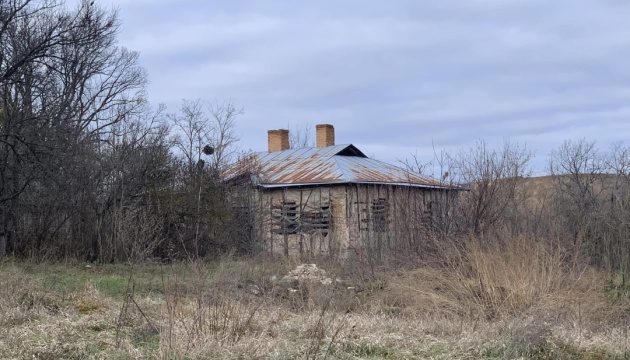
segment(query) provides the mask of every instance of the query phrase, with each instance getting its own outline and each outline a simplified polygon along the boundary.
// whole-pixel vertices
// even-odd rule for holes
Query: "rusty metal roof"
[[[351,183],[396,185],[435,188],[459,188],[384,162],[369,158],[353,145],[335,145],[330,147],[320,148],[314,148],[292,149],[270,153],[264,152],[253,154],[238,162],[227,170],[225,177],[226,181],[246,177],[258,185],[266,188],[317,185]]]

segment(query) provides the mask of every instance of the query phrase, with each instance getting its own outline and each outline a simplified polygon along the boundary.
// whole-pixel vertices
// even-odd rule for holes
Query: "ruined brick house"
[[[441,221],[442,215],[437,211],[439,203],[458,188],[384,162],[369,158],[354,145],[336,145],[333,125],[316,125],[316,148],[289,149],[289,130],[268,130],[268,151],[253,154],[239,161],[228,170],[225,178],[234,191],[237,206],[248,208],[253,230],[263,250],[288,255],[327,255],[340,258],[359,256],[381,256],[385,251],[406,249],[426,240],[427,232]]]

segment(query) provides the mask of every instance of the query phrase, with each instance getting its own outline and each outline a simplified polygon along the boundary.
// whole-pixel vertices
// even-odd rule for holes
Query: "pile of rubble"
[[[316,264],[301,264],[291,271],[279,281],[281,282],[291,284],[297,283],[310,282],[318,282],[324,285],[328,285],[332,284],[333,280],[328,276],[325,270],[318,268]]]

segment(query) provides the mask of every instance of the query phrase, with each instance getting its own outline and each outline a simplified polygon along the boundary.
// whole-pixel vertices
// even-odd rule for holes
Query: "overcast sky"
[[[337,143],[352,143],[370,156],[393,163],[416,152],[421,159],[431,160],[434,148],[450,150],[469,147],[482,138],[494,147],[507,140],[524,144],[536,152],[535,173],[543,173],[550,150],[566,139],[587,138],[605,149],[613,142],[630,138],[630,2],[623,0],[491,0],[387,1],[365,0],[306,1],[102,0],[104,5],[118,7],[122,21],[120,44],[141,54],[141,64],[150,72],[149,98],[152,104],[164,103],[174,112],[183,99],[231,100],[246,109],[238,124],[243,149],[266,150],[266,130],[329,123],[335,126]]]

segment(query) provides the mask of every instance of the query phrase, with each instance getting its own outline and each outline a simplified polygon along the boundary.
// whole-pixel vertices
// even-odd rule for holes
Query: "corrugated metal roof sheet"
[[[226,181],[248,175],[258,185],[264,187],[281,187],[349,183],[364,183],[383,184],[437,188],[459,188],[419,174],[418,174],[384,162],[369,158],[353,145],[335,145],[324,148],[313,148],[293,149],[270,153],[264,152],[251,155],[228,169],[226,176]]]

